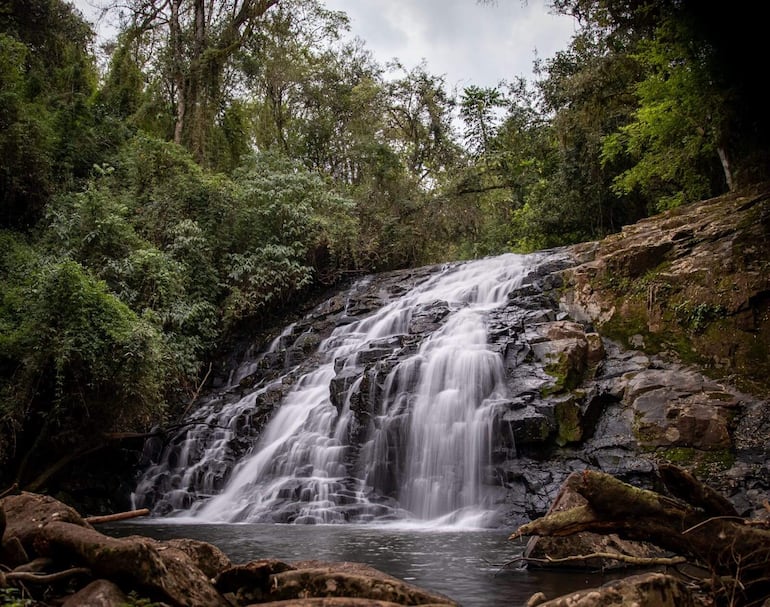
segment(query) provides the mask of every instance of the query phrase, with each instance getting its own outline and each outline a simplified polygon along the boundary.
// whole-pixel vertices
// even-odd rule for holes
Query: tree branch
[[[41,574],[30,572],[18,571],[13,571],[5,574],[5,579],[8,581],[28,582],[38,584],[50,584],[64,580],[77,575],[91,575],[91,569],[83,567],[77,567],[50,574]]]

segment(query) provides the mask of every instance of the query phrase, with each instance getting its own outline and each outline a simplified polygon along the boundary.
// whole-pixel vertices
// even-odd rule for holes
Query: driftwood
[[[150,510],[146,508],[122,512],[109,515],[93,516],[85,518],[85,521],[92,525],[97,524],[120,521],[143,516],[146,516],[150,514]]]
[[[628,485],[607,474],[595,471],[586,471],[572,474],[567,481],[571,488],[587,500],[586,505],[554,513],[521,526],[509,539],[535,535],[557,537],[585,531],[600,533],[615,533],[624,538],[650,542],[708,568],[717,582],[716,593],[723,593],[736,605],[746,605],[770,595],[770,531],[753,526],[737,515],[729,502],[685,472],[672,466],[663,466],[660,475],[671,495],[666,495]]]

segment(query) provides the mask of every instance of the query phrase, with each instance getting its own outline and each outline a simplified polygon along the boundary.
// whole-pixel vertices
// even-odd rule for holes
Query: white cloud
[[[556,51],[566,48],[574,31],[572,18],[550,14],[543,0],[499,0],[493,3],[480,4],[475,0],[326,0],[327,8],[346,12],[351,20],[351,33],[365,41],[366,45],[382,63],[396,56],[409,69],[425,58],[430,73],[446,76],[448,85],[461,87],[469,85],[492,86],[504,79],[509,80],[517,76],[531,77],[534,59],[551,57]]]

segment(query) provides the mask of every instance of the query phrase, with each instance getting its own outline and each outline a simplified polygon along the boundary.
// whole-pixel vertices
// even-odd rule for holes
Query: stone
[[[696,603],[692,594],[683,581],[673,576],[660,573],[645,573],[610,582],[598,588],[583,590],[544,602],[534,603],[540,607],[615,607],[622,605],[644,607],[695,607]]]
[[[605,570],[625,568],[629,566],[621,561],[604,558],[592,558],[564,563],[548,563],[552,559],[556,560],[569,557],[590,555],[596,553],[611,553],[636,557],[662,556],[662,550],[650,544],[622,539],[615,534],[603,535],[587,532],[581,532],[572,535],[560,537],[532,537],[528,542],[523,555],[527,561],[528,567],[537,568],[599,569]],[[563,484],[548,513],[559,512],[587,504],[587,500],[571,489],[569,477]],[[575,471],[570,477],[580,473]]]
[[[212,578],[216,577],[219,573],[231,567],[232,563],[225,553],[216,546],[207,542],[197,540],[182,538],[166,540],[164,543],[169,546],[179,550],[187,555],[192,561],[207,577]]]
[[[74,594],[69,596],[62,605],[62,607],[123,607],[130,604],[129,599],[116,584],[107,580],[100,579],[92,582]]]

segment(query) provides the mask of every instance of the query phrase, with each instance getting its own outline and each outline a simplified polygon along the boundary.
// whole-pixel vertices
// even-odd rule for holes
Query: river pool
[[[333,561],[352,561],[364,563],[421,587],[448,595],[465,607],[523,607],[532,594],[541,591],[551,598],[574,590],[597,586],[609,580],[608,576],[595,573],[571,573],[524,570],[508,564],[521,554],[523,544],[508,541],[506,530],[462,530],[358,525],[191,524],[171,523],[155,519],[150,522],[126,522],[100,526],[101,531],[114,536],[138,534],[160,539],[168,539],[182,537],[206,541],[220,547],[236,564],[263,558],[275,558],[287,561],[315,559]]]

